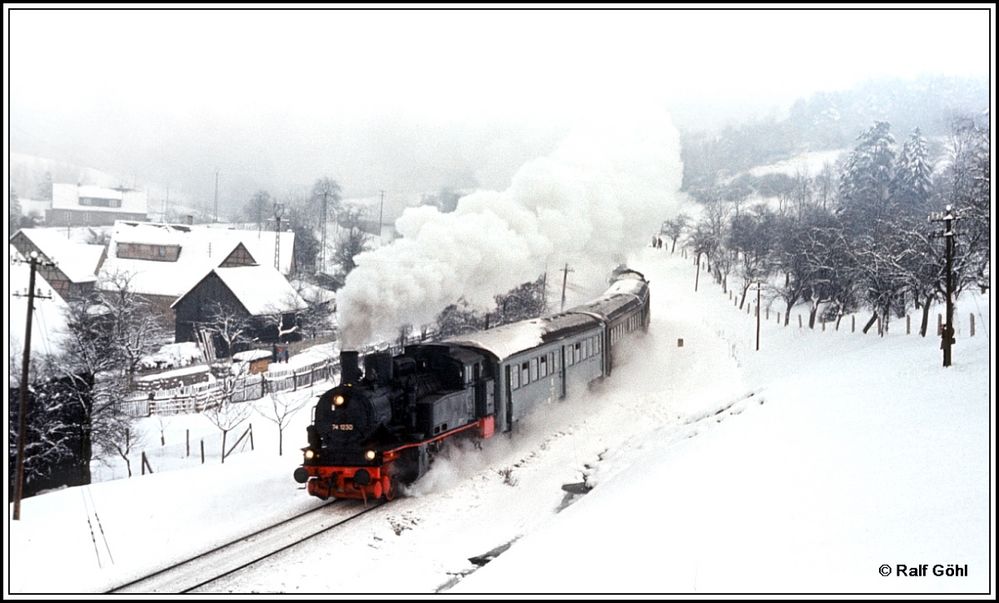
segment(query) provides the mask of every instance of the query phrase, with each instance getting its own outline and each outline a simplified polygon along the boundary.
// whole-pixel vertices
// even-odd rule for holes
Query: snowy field
[[[612,377],[584,395],[541,410],[519,426],[515,434],[486,441],[482,451],[450,449],[409,494],[339,530],[318,537],[211,586],[218,593],[375,594],[674,593],[988,593],[990,589],[991,504],[989,299],[962,297],[958,315],[975,312],[980,320],[977,337],[958,336],[953,368],[943,369],[937,338],[912,336],[897,328],[886,337],[778,326],[774,317],[762,327],[760,352],[754,352],[755,320],[733,304],[704,273],[695,294],[693,264],[663,250],[646,249],[630,261],[651,280],[653,322],[649,333],[633,345]],[[305,408],[286,431],[284,457],[277,456],[276,427],[254,415],[255,449],[209,464],[56,491],[24,500],[20,522],[8,522],[9,593],[94,593],[320,504],[292,480],[310,411]],[[169,446],[185,429],[204,428],[202,416],[164,418]],[[967,577],[934,577],[934,564],[967,566]],[[895,576],[897,564],[931,567],[926,577]],[[560,486],[585,481],[595,487],[585,496],[571,496]],[[481,568],[468,560],[508,544],[509,548]],[[146,419],[146,442],[159,443],[159,419]],[[893,575],[879,575],[885,563]]]

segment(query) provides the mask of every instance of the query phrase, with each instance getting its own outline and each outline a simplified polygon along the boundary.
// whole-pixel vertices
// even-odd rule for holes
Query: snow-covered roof
[[[244,361],[248,362],[265,358],[269,358],[273,355],[271,351],[263,350],[246,350],[248,351],[239,352],[233,355],[233,359],[237,361]]]
[[[107,257],[100,273],[107,275],[122,272],[132,275],[131,287],[138,293],[177,297],[187,292],[211,270],[221,264],[237,245],[242,243],[260,265],[273,266],[276,233],[212,228],[201,225],[160,224],[119,220],[115,223]],[[176,262],[116,257],[118,243],[134,243],[180,247]],[[280,264],[282,273],[290,273],[292,266],[294,232],[281,232],[280,237]]]
[[[109,188],[86,184],[54,183],[52,190],[52,207],[56,209],[68,209],[104,212],[147,214],[147,195],[145,191],[119,188]],[[80,205],[80,198],[112,199],[120,202],[120,207],[112,207],[97,205]]]
[[[282,274],[270,266],[241,266],[237,267],[217,268],[213,271],[232,292],[251,315],[257,316],[279,312],[291,312],[306,308],[307,304]]]
[[[57,268],[63,272],[74,283],[91,282],[96,280],[97,265],[104,250],[104,246],[79,243],[66,238],[64,231],[52,228],[31,228],[20,230],[46,257],[57,264]]]
[[[485,350],[493,354],[501,361],[513,356],[520,352],[560,338],[584,328],[598,326],[598,322],[592,317],[582,314],[559,314],[499,326],[488,330],[456,336],[445,339],[444,343],[461,345]]]

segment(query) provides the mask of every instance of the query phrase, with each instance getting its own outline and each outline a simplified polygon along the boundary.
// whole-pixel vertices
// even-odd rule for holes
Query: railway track
[[[366,505],[358,501],[341,500],[329,503],[302,513],[268,527],[142,577],[107,591],[107,594],[134,593],[189,593],[293,547],[309,539],[339,527],[362,515],[380,507],[382,503],[370,503]]]

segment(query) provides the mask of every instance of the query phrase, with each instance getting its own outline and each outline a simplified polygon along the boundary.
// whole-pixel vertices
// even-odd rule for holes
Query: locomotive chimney
[[[358,361],[359,353],[356,351],[341,351],[340,357],[341,377],[341,385],[352,383],[358,383],[361,377],[361,373]]]

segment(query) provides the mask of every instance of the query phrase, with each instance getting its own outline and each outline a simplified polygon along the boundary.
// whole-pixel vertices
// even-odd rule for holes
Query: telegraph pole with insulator
[[[28,379],[30,364],[30,354],[32,322],[35,298],[46,299],[51,299],[51,295],[44,295],[39,291],[35,291],[36,273],[39,266],[54,267],[55,263],[39,258],[38,251],[32,251],[29,255],[30,273],[28,290],[26,294],[14,294],[20,297],[24,296],[28,297],[25,336],[22,363],[22,373],[19,391],[18,432],[16,479],[13,512],[13,520],[20,520],[20,505],[23,494],[25,458],[25,450],[27,434],[27,401]],[[14,260],[19,262],[24,260]]]
[[[949,367],[952,363],[952,347],[955,342],[953,322],[953,308],[954,280],[953,269],[954,241],[953,222],[958,219],[954,214],[952,206],[948,204],[943,213],[937,212],[930,213],[929,220],[933,222],[944,222],[944,232],[933,233],[933,237],[943,237],[945,241],[945,278],[946,300],[946,319],[941,334],[941,348],[943,352],[943,367]]]

